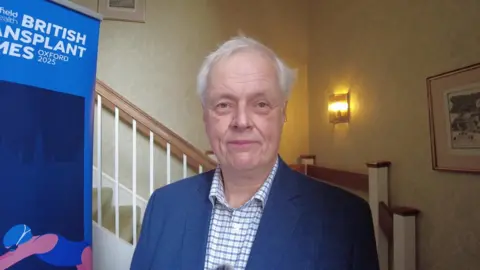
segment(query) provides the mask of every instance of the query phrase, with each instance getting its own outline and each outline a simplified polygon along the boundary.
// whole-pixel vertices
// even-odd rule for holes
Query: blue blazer
[[[379,270],[378,260],[370,208],[366,201],[355,195],[341,189],[313,179],[293,170],[280,159],[279,167],[272,185],[268,200],[253,244],[246,270]],[[203,270],[212,205],[208,198],[214,171],[212,170],[165,186],[155,191],[150,199],[146,210],[138,243],[135,249],[130,270]]]

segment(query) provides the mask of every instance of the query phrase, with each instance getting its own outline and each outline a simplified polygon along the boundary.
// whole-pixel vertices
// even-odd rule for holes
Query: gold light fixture
[[[329,119],[330,123],[336,124],[341,123],[348,123],[350,118],[350,100],[349,93],[344,93],[340,94],[333,94],[329,97],[328,104]]]

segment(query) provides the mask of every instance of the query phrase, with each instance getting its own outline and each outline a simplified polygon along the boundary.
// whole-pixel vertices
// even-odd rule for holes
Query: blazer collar
[[[181,256],[178,260],[181,261],[181,270],[203,270],[205,261],[206,250],[210,220],[212,209],[212,205],[208,197],[209,191],[213,178],[214,170],[211,170],[200,176],[201,178],[195,191],[191,195],[192,199],[188,210],[185,214],[185,219],[183,243],[182,245]]]
[[[271,187],[270,193],[273,191],[273,190],[277,190],[276,193],[280,193],[276,196],[278,196],[290,199],[297,197],[300,193],[298,187],[297,182],[293,181],[288,181],[290,180],[286,178],[294,177],[294,172],[285,162],[279,155],[278,158],[278,166],[273,183]],[[200,196],[208,199],[209,194],[215,172],[215,168],[205,173],[205,175],[199,183],[197,189]],[[269,193],[269,198],[271,197]]]
[[[271,192],[258,228],[246,269],[276,269],[276,266],[282,257],[286,247],[291,243],[291,238],[299,220],[301,213],[297,206],[297,201],[301,195],[294,171],[282,160],[281,160],[277,174],[272,186]]]

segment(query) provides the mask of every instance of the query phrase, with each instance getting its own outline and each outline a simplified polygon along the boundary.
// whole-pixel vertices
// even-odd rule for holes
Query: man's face
[[[279,87],[276,70],[271,60],[258,52],[248,51],[242,51],[221,60],[211,70],[209,81],[204,100],[204,120],[210,143],[217,158],[223,167],[228,167],[238,170],[253,170],[266,166],[271,166],[277,155],[285,116],[284,112],[286,101]]]

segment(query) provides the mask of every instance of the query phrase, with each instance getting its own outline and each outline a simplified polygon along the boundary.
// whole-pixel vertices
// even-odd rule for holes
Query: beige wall
[[[480,4],[477,0],[393,1],[373,1],[334,0],[328,1],[311,1],[311,10],[309,66],[310,150],[316,155],[319,163],[328,166],[362,172],[366,172],[365,161],[382,160],[392,161],[391,176],[392,203],[413,206],[423,211],[419,220],[419,270],[480,269],[480,196],[480,176],[431,171],[431,164],[426,86],[425,77],[480,61]],[[350,124],[334,126],[328,123],[326,98],[331,92],[348,88],[352,94],[352,118]]]
[[[307,54],[307,1],[289,0],[231,0],[227,1],[217,0],[156,0],[147,2],[147,23],[143,24],[106,20],[102,22],[99,50],[98,77],[169,128],[202,150],[210,149],[204,131],[201,115],[201,107],[195,92],[195,80],[197,71],[204,57],[220,43],[237,34],[239,28],[246,34],[256,38],[275,49],[290,66],[299,69],[298,82],[294,89],[288,109],[288,121],[285,127],[281,145],[281,155],[289,162],[293,162],[297,156],[308,152],[308,98],[306,74]],[[128,127],[121,126],[120,175],[124,184],[131,187],[131,133]],[[113,119],[108,115],[104,117],[103,170],[113,176]],[[139,138],[138,149],[138,180],[144,182],[148,180],[148,141]],[[157,148],[155,152],[157,187],[165,184],[165,152]],[[180,162],[174,162],[172,180],[180,179],[182,175]],[[96,0],[74,0],[74,1],[95,10]],[[141,193],[146,195],[146,184],[142,184]]]

